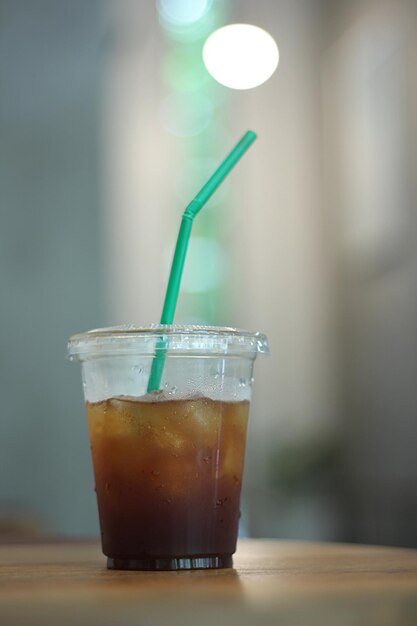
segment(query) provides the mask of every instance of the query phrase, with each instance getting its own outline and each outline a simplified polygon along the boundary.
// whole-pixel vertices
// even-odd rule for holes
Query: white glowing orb
[[[233,24],[221,28],[212,33],[206,41],[203,50],[203,60],[208,71],[214,79],[223,85],[235,89],[248,89],[253,88],[263,83],[271,77],[277,67],[279,59],[279,52],[276,42],[270,34],[259,27],[247,24]]]

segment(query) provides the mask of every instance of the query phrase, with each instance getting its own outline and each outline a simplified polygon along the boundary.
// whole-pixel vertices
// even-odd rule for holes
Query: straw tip
[[[252,130],[248,130],[246,133],[246,137],[251,139],[254,140],[257,138],[257,134]]]

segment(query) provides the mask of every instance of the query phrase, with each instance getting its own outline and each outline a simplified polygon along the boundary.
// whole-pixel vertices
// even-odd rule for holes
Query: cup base
[[[181,570],[211,569],[230,568],[233,566],[232,555],[217,555],[219,556],[197,557],[162,558],[154,559],[133,559],[107,558],[107,568],[113,570],[157,571],[162,570],[168,571]]]

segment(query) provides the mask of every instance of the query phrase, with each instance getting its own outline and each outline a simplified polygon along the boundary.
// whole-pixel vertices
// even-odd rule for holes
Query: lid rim
[[[259,332],[251,332],[246,330],[229,327],[186,325],[169,325],[155,324],[141,327],[129,326],[119,326],[95,329],[71,336],[68,342],[68,355],[72,360],[78,356],[99,352],[104,356],[103,349],[108,355],[120,353],[121,344],[131,343],[130,349],[125,345],[122,351],[142,353],[134,344],[139,341],[165,338],[169,340],[170,347],[174,352],[188,354],[205,351],[201,345],[192,346],[184,343],[187,337],[197,342],[201,338],[202,342],[207,341],[206,353],[230,355],[250,352],[257,353],[269,353],[268,342],[266,336]],[[219,341],[218,345],[214,345],[217,338]]]
[[[162,334],[167,332],[173,334],[226,334],[249,336],[254,335],[258,333],[234,327],[220,326],[173,324],[152,324],[147,326],[124,325],[107,327],[93,329],[71,336],[70,341],[75,337],[96,336],[103,336],[124,335],[129,336],[134,335]]]

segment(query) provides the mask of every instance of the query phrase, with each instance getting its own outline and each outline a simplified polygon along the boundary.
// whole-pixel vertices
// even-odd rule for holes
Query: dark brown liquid
[[[164,559],[230,555],[235,552],[239,515],[239,507],[249,402],[223,402],[202,398],[182,400],[161,400],[153,401],[121,397],[87,405],[97,495],[104,554],[114,559]]]

